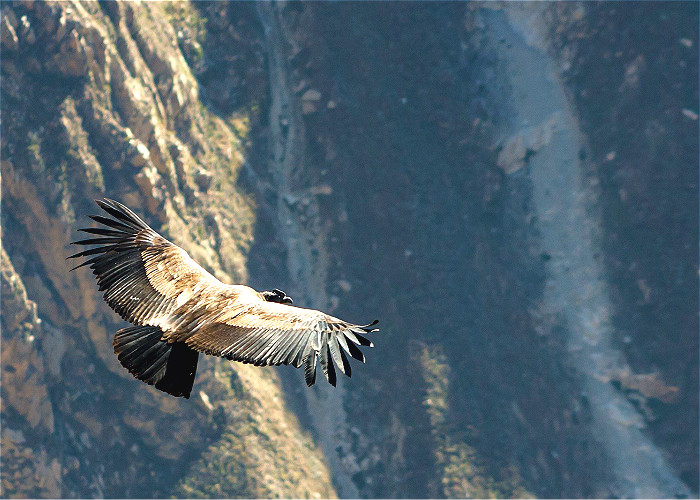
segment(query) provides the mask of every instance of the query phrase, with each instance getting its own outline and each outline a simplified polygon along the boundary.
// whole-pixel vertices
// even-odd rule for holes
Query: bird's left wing
[[[87,228],[79,230],[97,236],[72,243],[81,245],[95,245],[95,247],[72,255],[67,258],[91,257],[74,268],[88,266],[96,277],[100,291],[104,291],[104,300],[125,320],[140,326],[147,325],[161,327],[179,307],[189,301],[208,296],[217,296],[226,286],[194,261],[185,251],[156,232],[126,206],[113,200],[95,200],[99,206],[113,217],[89,216],[107,228]]]

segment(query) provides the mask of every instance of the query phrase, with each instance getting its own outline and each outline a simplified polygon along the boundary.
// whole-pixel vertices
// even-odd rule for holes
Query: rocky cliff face
[[[278,211],[281,224],[300,228],[320,251],[308,257],[298,243],[289,244],[288,267],[305,282],[319,278],[303,273],[307,266],[326,275],[328,294],[307,295],[308,303],[357,315],[374,308],[388,321],[376,350],[381,361],[368,360],[369,384],[351,388],[345,400],[344,431],[335,430],[336,442],[323,448],[341,464],[332,468],[337,485],[350,480],[362,496],[553,495],[578,496],[628,494],[636,487],[625,483],[624,466],[613,468],[615,449],[601,442],[600,431],[649,437],[656,458],[676,467],[666,479],[655,479],[651,491],[687,495],[677,476],[696,490],[695,432],[689,422],[697,420],[694,388],[679,398],[680,387],[696,387],[695,290],[661,286],[659,300],[687,297],[677,304],[673,337],[688,355],[653,358],[647,342],[621,326],[622,318],[638,316],[645,306],[634,298],[640,279],[611,272],[614,241],[633,235],[637,226],[603,201],[620,196],[618,181],[607,183],[591,150],[613,150],[627,139],[608,140],[618,129],[614,117],[598,116],[575,130],[584,147],[560,152],[580,163],[579,182],[591,189],[582,221],[598,220],[587,259],[609,259],[595,264],[612,299],[605,310],[606,346],[587,361],[572,363],[580,328],[543,304],[558,260],[545,251],[533,193],[533,154],[551,158],[551,137],[561,133],[556,122],[532,123],[512,152],[505,130],[516,112],[510,103],[518,98],[495,47],[500,41],[477,8],[446,4],[410,7],[403,5],[288,5],[276,10],[275,37],[286,79],[269,90],[283,93],[287,102],[258,128],[256,167],[267,165],[279,142],[299,144],[291,149],[297,190]],[[668,186],[687,194],[687,206],[693,206],[698,190],[693,182],[697,124],[685,102],[694,102],[696,32],[690,26],[696,9],[633,11],[635,21],[608,11],[575,6],[543,10],[539,44],[562,79],[566,110],[575,122],[590,114],[585,102],[576,99],[577,83],[596,70],[615,93],[605,97],[612,110],[624,99],[639,105],[629,120],[654,121],[654,113],[667,114],[676,125],[660,134],[658,140],[690,155],[684,161],[663,163]],[[613,31],[625,33],[634,28],[650,38],[633,53],[662,63],[656,51],[676,53],[672,91],[652,77],[643,80],[648,93],[628,93],[626,70],[605,62]],[[629,210],[685,227],[687,242],[696,234],[680,208],[658,212],[654,205],[631,203]],[[657,240],[640,250],[652,272],[653,249],[677,245],[670,228],[656,227]],[[673,26],[673,41],[639,26],[655,15]],[[602,381],[619,402],[600,409],[601,400],[587,393]],[[663,418],[684,419],[673,439],[658,429]],[[688,243],[677,243],[691,252],[680,259],[689,276],[698,265]],[[657,91],[669,96],[662,106],[639,99]],[[657,329],[663,315],[646,314],[646,328]],[[594,282],[570,282],[585,298]],[[631,179],[637,174],[623,167],[609,171],[620,178]],[[651,197],[653,176],[636,180]],[[326,185],[329,195],[313,194],[308,187]],[[616,364],[592,363],[600,353]],[[649,353],[646,367],[632,353]],[[675,378],[667,370],[673,365],[684,373]],[[595,321],[584,328],[598,330]]]
[[[510,134],[515,86],[506,79],[499,44],[478,6],[456,3],[147,3],[21,2],[2,5],[2,382],[2,489],[4,496],[277,496],[298,497],[611,496],[620,493],[610,450],[599,441],[601,421],[586,379],[593,377],[633,407],[634,424],[695,495],[698,487],[697,211],[686,208],[697,205],[697,6],[689,3],[626,7],[620,4],[548,6],[539,13],[543,52],[556,66],[584,147],[574,152],[599,202],[592,209],[601,222],[597,260],[611,291],[612,347],[626,359],[627,371],[582,370],[570,361],[573,326],[543,306],[557,256],[546,253],[533,169],[545,155],[556,126]],[[322,308],[353,321],[382,319],[382,331],[365,365],[335,391],[323,387],[307,390],[297,372],[254,368],[203,358],[191,401],[175,400],[130,378],[112,354],[111,335],[122,325],[101,299],[87,270],[68,273],[69,241],[101,195],[122,200],[224,281],[286,289],[299,305]]]
[[[698,84],[697,6],[674,6],[659,4],[637,4],[625,10],[622,23],[615,5],[590,5],[580,8],[552,9],[552,48],[560,63],[589,146],[585,152],[590,173],[600,184],[600,204],[605,234],[601,249],[616,308],[613,318],[617,344],[629,360],[631,372],[619,373],[610,380],[641,410],[650,434],[668,452],[669,459],[697,495],[698,485],[698,373],[698,316],[691,305],[697,301],[698,225],[695,211],[689,209],[698,205],[697,159],[698,155]]]
[[[2,5],[2,114],[4,121],[2,140],[3,232],[2,486],[4,496],[165,496],[177,493],[188,496],[334,496],[334,491],[320,453],[286,406],[273,370],[249,370],[216,360],[204,360],[191,401],[175,400],[131,379],[112,355],[111,337],[121,323],[103,303],[87,270],[69,273],[69,243],[88,213],[94,213],[93,198],[109,196],[126,202],[225,282],[247,281],[246,255],[252,241],[255,215],[253,200],[238,185],[249,119],[246,111],[221,117],[203,105],[192,69],[202,52],[196,38],[185,38],[202,20],[190,5],[125,3],[31,2]]]

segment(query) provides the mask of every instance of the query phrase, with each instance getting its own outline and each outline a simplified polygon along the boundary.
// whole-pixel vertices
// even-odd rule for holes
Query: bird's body
[[[199,352],[257,365],[291,364],[296,367],[304,366],[306,382],[310,387],[315,381],[317,358],[327,380],[334,386],[336,381],[334,364],[349,377],[351,372],[346,353],[359,360],[365,361],[358,345],[372,346],[363,334],[376,330],[373,325],[354,325],[316,310],[291,306],[291,299],[278,289],[261,293],[248,286],[224,284],[199,265],[182,249],[158,234],[129,209],[120,203],[106,199],[96,203],[114,218],[99,216],[90,217],[109,228],[90,228],[80,230],[98,236],[74,243],[97,246],[69,257],[92,257],[78,266],[89,265],[107,302],[123,319],[136,325],[118,331],[114,340],[115,351],[121,363],[137,378],[175,396],[189,397],[196,372]]]

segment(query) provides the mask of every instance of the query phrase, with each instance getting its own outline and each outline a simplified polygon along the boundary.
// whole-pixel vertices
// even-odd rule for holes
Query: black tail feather
[[[183,343],[168,343],[161,340],[162,332],[158,327],[146,326],[136,326],[119,330],[115,336],[113,344],[120,363],[136,378],[154,386],[158,389],[174,396],[189,398],[195,378],[199,353]]]

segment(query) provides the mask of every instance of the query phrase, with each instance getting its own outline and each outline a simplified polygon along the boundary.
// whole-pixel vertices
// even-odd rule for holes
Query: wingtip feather
[[[317,357],[316,353],[313,351],[305,358],[304,363],[305,381],[308,387],[314,386],[316,375],[316,361]]]

